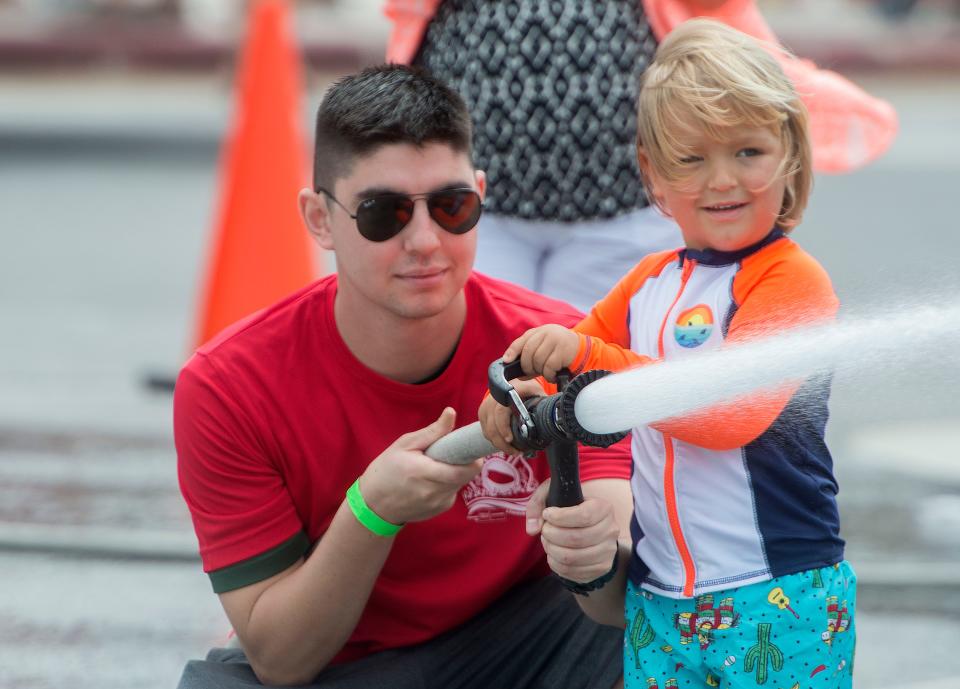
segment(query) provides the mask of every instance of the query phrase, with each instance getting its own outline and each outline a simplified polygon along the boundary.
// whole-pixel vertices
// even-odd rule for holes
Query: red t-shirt
[[[396,437],[434,422],[446,405],[456,409],[458,426],[473,423],[486,388],[486,369],[515,337],[531,327],[552,321],[571,326],[582,318],[571,306],[475,273],[466,283],[467,319],[456,352],[439,378],[417,385],[398,383],[369,370],[351,354],[336,329],[333,313],[337,277],[330,276],[229,328],[197,351],[181,372],[175,391],[174,422],[180,485],[194,522],[204,568],[220,592],[259,581],[287,568],[323,535],[353,481]],[[426,641],[474,616],[518,582],[548,573],[541,544],[525,534],[523,516],[528,496],[549,475],[545,458],[505,457],[500,453],[489,457],[482,473],[460,491],[460,498],[450,510],[427,521],[408,524],[399,534],[354,632],[334,663],[354,659],[377,651]],[[583,449],[581,460],[581,479],[630,477],[629,448],[623,443],[608,449]]]

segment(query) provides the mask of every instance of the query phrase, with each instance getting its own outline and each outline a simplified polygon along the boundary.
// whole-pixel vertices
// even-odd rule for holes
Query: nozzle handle
[[[579,454],[577,440],[571,437],[557,438],[549,444],[546,451],[551,477],[546,506],[569,507],[574,506],[583,502],[579,471]],[[570,383],[571,373],[566,369],[561,369],[557,375],[558,392],[562,395]],[[557,405],[553,405],[555,414]]]
[[[506,365],[501,357],[490,364],[488,368],[488,383],[491,396],[501,405],[511,407],[511,393],[516,394],[513,387],[508,381],[524,375],[521,363],[519,359],[507,364]]]
[[[500,358],[491,363],[488,369],[488,384],[491,395],[498,403],[512,409],[516,414],[513,424],[514,436],[516,440],[514,444],[518,447],[530,446],[536,431],[532,418],[526,405],[509,381],[523,375],[523,370],[519,359],[507,364]]]
[[[584,500],[581,488],[579,473],[579,454],[576,440],[556,440],[547,447],[546,452],[550,470],[551,479],[546,502],[547,507],[570,507],[580,504]]]

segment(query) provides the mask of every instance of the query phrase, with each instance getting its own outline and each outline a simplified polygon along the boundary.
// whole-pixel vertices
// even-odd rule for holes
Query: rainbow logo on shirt
[[[713,331],[714,323],[713,314],[706,305],[700,304],[681,313],[676,322],[674,332],[677,343],[686,348],[695,348],[707,341]]]

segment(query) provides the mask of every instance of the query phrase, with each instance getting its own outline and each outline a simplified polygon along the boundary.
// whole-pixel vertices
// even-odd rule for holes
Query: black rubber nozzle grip
[[[511,407],[510,393],[513,389],[509,382],[510,380],[521,377],[524,373],[519,359],[507,364],[500,358],[491,363],[488,369],[488,384],[491,395],[500,405]]]
[[[553,441],[546,450],[551,476],[551,481],[548,491],[546,506],[551,507],[569,507],[577,505],[583,502],[583,497],[579,474],[579,455],[576,441],[572,440]]]

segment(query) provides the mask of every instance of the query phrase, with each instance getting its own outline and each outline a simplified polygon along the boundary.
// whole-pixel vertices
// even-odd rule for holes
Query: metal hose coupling
[[[589,446],[606,447],[624,438],[629,431],[601,434],[593,433],[583,428],[577,420],[574,409],[576,398],[585,387],[611,372],[603,370],[591,370],[570,378],[570,372],[564,369],[558,373],[558,393],[536,396],[522,400],[509,381],[524,375],[519,360],[506,364],[499,358],[491,364],[488,370],[488,378],[491,394],[497,402],[514,410],[512,429],[515,446],[525,451],[543,450],[556,441],[576,441]]]

